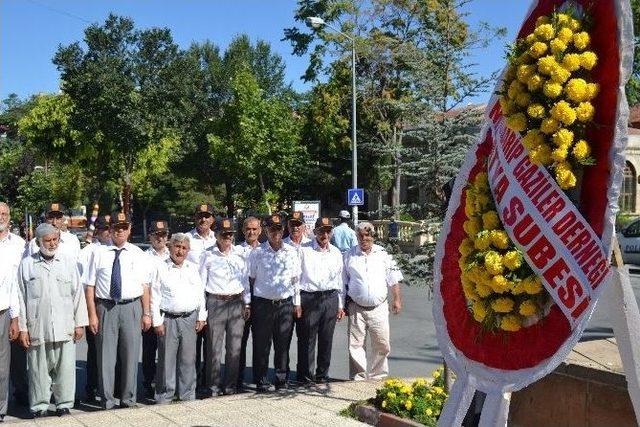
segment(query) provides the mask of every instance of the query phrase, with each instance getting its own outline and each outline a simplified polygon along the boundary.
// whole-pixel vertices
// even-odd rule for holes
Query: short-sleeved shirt
[[[25,251],[26,241],[19,236],[9,232],[6,237],[0,241],[0,310],[10,309],[10,318],[16,318],[19,314],[19,307],[17,283],[17,273],[20,262]]]
[[[333,229],[331,241],[343,254],[358,244],[356,234],[354,230],[350,228],[347,223],[342,223]]]
[[[203,252],[216,244],[215,233],[210,230],[208,236],[203,238],[198,232],[196,228],[195,228],[190,231],[186,234],[190,237],[190,248],[187,259],[199,265],[201,260],[200,258]]]
[[[308,292],[320,292],[332,290],[337,290],[339,298],[339,308],[343,308],[344,293],[343,270],[343,258],[341,252],[334,246],[329,244],[327,249],[323,250],[315,239],[309,244],[301,248],[300,252],[301,264],[300,290]]]
[[[292,297],[295,305],[300,305],[299,289],[300,261],[296,249],[289,245],[283,243],[280,249],[276,251],[271,246],[267,240],[252,251],[249,257],[249,277],[255,280],[253,291],[253,295],[262,298],[274,300],[279,300]]]
[[[198,321],[205,321],[207,317],[206,307],[204,297],[204,285],[198,272],[198,267],[195,263],[185,260],[182,265],[178,267],[170,258],[156,264],[151,293],[151,308],[154,327],[162,324],[164,320],[164,312],[173,313],[187,313],[198,310]]]
[[[148,255],[135,245],[127,242],[122,248],[122,251],[119,257],[121,274],[121,299],[125,300],[140,297],[143,293],[143,285],[149,285],[150,276],[149,269],[154,267],[149,261]],[[115,257],[115,249],[121,249],[114,245],[110,245],[102,250],[96,251],[87,276],[85,285],[95,287],[95,297],[102,299],[110,299],[111,276]]]
[[[388,288],[400,282],[403,277],[394,259],[380,246],[374,244],[369,254],[362,251],[359,245],[353,248],[344,254],[344,270],[343,279],[348,291],[349,297],[360,306],[371,307],[376,306],[387,300]]]
[[[200,270],[200,275],[205,287],[205,291],[212,294],[223,295],[232,295],[243,293],[244,301],[247,305],[250,301],[250,295],[248,279],[248,273],[243,251],[232,245],[229,253],[225,254],[216,245],[205,251],[201,257]]]

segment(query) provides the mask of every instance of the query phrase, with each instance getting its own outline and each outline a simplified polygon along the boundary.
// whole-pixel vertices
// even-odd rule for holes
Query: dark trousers
[[[90,331],[89,327],[85,327],[85,333],[87,344],[86,376],[86,380],[85,391],[88,396],[95,396],[97,392],[98,384],[97,356],[96,349],[96,339],[94,334]]]
[[[150,328],[147,332],[142,331],[142,361],[143,385],[146,389],[150,388],[154,382],[155,372],[156,374],[156,354],[158,346],[158,338],[154,331],[154,328]]]
[[[29,403],[28,398],[28,384],[27,373],[26,350],[18,343],[19,339],[11,343],[10,378],[14,388],[14,397],[18,403],[28,406]]]
[[[245,380],[244,376],[244,372],[246,368],[246,352],[248,340],[250,334],[251,328],[251,317],[245,321],[243,333],[241,341],[241,347],[240,349],[239,364],[238,387],[242,386]]]
[[[267,377],[268,369],[268,362],[272,340],[274,347],[274,367],[276,375],[276,386],[281,386],[287,382],[287,368],[289,348],[293,326],[293,306],[291,298],[285,300],[275,301],[258,297],[252,297],[252,315],[253,359],[253,373],[254,381],[258,386],[269,385]]]
[[[302,317],[299,321],[299,327],[297,328],[298,348],[297,377],[299,382],[320,381],[327,380],[331,358],[333,335],[337,319],[338,305],[338,291],[312,292],[301,291]],[[317,343],[317,366],[313,372],[316,365],[316,341]]]
[[[199,390],[206,389],[207,385],[206,373],[207,357],[206,346],[207,340],[206,335],[207,326],[197,333],[196,344],[196,364],[197,386]]]

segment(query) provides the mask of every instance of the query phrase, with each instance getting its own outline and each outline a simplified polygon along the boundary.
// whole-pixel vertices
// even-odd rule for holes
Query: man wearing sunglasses
[[[81,247],[79,239],[74,235],[67,231],[63,231],[65,207],[60,203],[55,202],[47,205],[45,217],[45,222],[52,225],[60,231],[60,239],[58,249],[59,254],[67,254],[77,260],[80,254]],[[38,253],[39,249],[35,238],[29,242],[26,255],[32,255]]]
[[[203,253],[200,269],[201,280],[205,283],[207,317],[207,351],[208,361],[206,369],[207,385],[212,395],[236,393],[239,374],[241,343],[245,320],[249,317],[250,292],[246,265],[242,251],[233,245],[234,228],[232,219],[225,218],[217,222],[215,231],[216,245]],[[226,349],[225,360],[225,374],[223,379],[220,371],[223,349]]]
[[[283,239],[283,242],[292,246],[298,249],[304,245],[308,245],[311,241],[306,234],[306,225],[304,221],[303,213],[299,211],[295,211],[291,213],[291,214],[287,222],[287,227],[289,235]]]
[[[298,349],[297,380],[303,384],[308,384],[313,382],[322,383],[328,382],[331,357],[333,335],[336,323],[344,317],[343,306],[344,302],[343,263],[342,254],[338,248],[330,244],[333,226],[329,217],[319,217],[316,222],[314,230],[315,238],[311,243],[300,250],[301,266],[300,293],[302,314],[297,326]],[[316,364],[316,342],[317,344],[317,367]]]
[[[136,407],[137,372],[141,343],[141,336],[138,326],[145,332],[151,327],[151,321],[148,258],[142,250],[128,242],[131,231],[131,222],[129,216],[121,211],[111,215],[110,225],[112,245],[96,252],[85,284],[90,332],[96,335],[96,343],[98,358],[99,392],[103,409],[112,409],[115,405],[114,388],[115,382],[116,362],[119,358],[121,365],[121,407]]]

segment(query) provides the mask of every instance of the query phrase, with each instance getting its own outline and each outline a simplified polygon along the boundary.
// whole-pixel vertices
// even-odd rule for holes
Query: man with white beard
[[[15,341],[19,333],[18,322],[19,309],[18,292],[16,280],[18,267],[25,247],[25,241],[20,237],[9,232],[10,220],[10,207],[5,203],[0,201],[0,421],[6,416],[8,398],[11,349],[10,341]]]
[[[64,215],[65,207],[60,203],[50,203],[47,207],[45,218],[45,222],[52,225],[56,228],[61,231],[60,235],[59,252],[68,254],[70,256],[75,260],[77,260],[80,254],[81,249],[79,239],[71,233],[67,231],[62,231],[64,224]],[[29,242],[26,255],[31,255],[36,254],[39,250],[35,238]]]
[[[39,224],[34,235],[39,247],[38,252],[23,259],[18,270],[18,277],[20,309],[20,343],[27,351],[30,409],[34,417],[46,416],[52,393],[55,401],[56,415],[61,416],[69,414],[75,399],[75,367],[76,353],[75,342],[81,339],[88,321],[84,292],[80,279],[75,258],[71,257],[67,254],[58,252],[60,230],[49,224]]]

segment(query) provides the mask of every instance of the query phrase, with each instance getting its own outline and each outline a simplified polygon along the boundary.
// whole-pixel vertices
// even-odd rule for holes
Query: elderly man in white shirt
[[[152,284],[152,296],[151,301],[154,331],[158,336],[158,359],[155,398],[157,403],[168,403],[176,397],[183,401],[195,399],[196,387],[195,351],[196,333],[205,327],[207,313],[205,308],[204,287],[198,271],[198,266],[186,259],[190,248],[190,237],[182,233],[176,233],[171,238],[169,244],[170,258],[158,264]]]
[[[268,241],[263,243],[250,254],[249,261],[249,277],[253,284],[253,293],[251,305],[253,348],[253,376],[259,393],[269,391],[270,387],[267,377],[268,361],[272,339],[274,346],[274,365],[276,376],[276,389],[287,388],[289,351],[293,328],[293,317],[299,318],[301,313],[299,287],[300,265],[299,257],[295,249],[282,241],[283,230],[281,218],[277,215],[271,215],[265,220]]]
[[[81,248],[79,239],[74,235],[67,231],[62,231],[64,224],[64,215],[65,207],[60,203],[51,203],[47,206],[45,218],[46,223],[50,224],[60,230],[60,241],[58,250],[60,254],[65,253],[77,260],[80,254]],[[26,255],[30,255],[38,253],[39,249],[35,238],[29,242]]]
[[[157,335],[151,327],[150,329],[142,333],[142,359],[143,387],[147,398],[154,398],[153,386],[156,370],[156,355],[158,343]],[[169,234],[168,222],[162,220],[151,221],[148,231],[148,235],[151,246],[145,252],[153,264],[160,264],[169,259],[170,255],[167,245],[167,241]],[[149,272],[155,272],[155,268],[151,267]]]
[[[96,337],[99,377],[99,393],[102,405],[106,410],[115,407],[114,387],[116,359],[121,361],[121,407],[136,407],[137,370],[141,344],[141,336],[138,325],[144,332],[151,327],[151,321],[148,258],[140,248],[127,242],[131,231],[131,223],[128,214],[120,212],[111,215],[111,237],[113,245],[96,252],[85,284],[90,330]]]
[[[302,314],[297,327],[298,347],[298,353],[297,376],[298,382],[305,384],[313,382],[327,382],[331,356],[333,336],[336,322],[344,317],[343,303],[344,299],[343,266],[342,254],[339,249],[329,243],[333,227],[329,217],[319,217],[316,222],[314,230],[315,238],[311,243],[300,250],[301,266],[300,290]],[[316,343],[317,345],[317,367],[314,375],[314,367],[316,363]]]
[[[78,259],[78,266],[82,283],[87,283],[86,276],[87,276],[96,251],[101,250],[112,244],[111,240],[109,227],[110,215],[99,215],[94,222],[95,233],[94,231],[95,241],[90,243],[81,250]],[[96,350],[95,335],[91,333],[87,325],[86,330],[87,353],[86,370],[85,397],[88,402],[94,401],[97,393],[98,383],[97,357]]]
[[[238,245],[236,245],[236,249],[240,251],[242,257],[247,263],[250,253],[260,245],[259,238],[262,232],[261,220],[253,216],[249,216],[244,220],[242,230],[245,241]],[[244,374],[246,366],[246,350],[251,328],[251,316],[245,319],[239,358],[239,368],[237,390],[244,388]],[[253,292],[250,285],[249,302]]]
[[[360,222],[356,228],[358,245],[344,254],[344,281],[350,300],[348,312],[350,378],[356,380],[385,378],[388,374],[388,361],[387,357],[390,352],[388,290],[391,289],[393,297],[392,310],[394,314],[399,314],[402,306],[399,282],[404,279],[394,260],[382,247],[374,244],[375,229],[370,222]],[[365,338],[368,333],[373,353],[373,361],[369,370],[367,370],[367,358],[365,344]]]
[[[205,286],[208,313],[207,346],[208,363],[206,371],[207,385],[212,395],[225,394],[234,394],[237,390],[240,351],[242,334],[245,320],[249,315],[250,293],[246,264],[241,252],[233,246],[233,237],[235,233],[232,220],[225,218],[217,222],[215,232],[217,244],[203,254],[200,270],[200,274]],[[226,350],[225,359],[225,374],[223,379],[220,371],[223,349],[223,343]]]
[[[0,202],[0,421],[6,415],[8,398],[10,365],[11,361],[11,341],[15,341],[19,333],[18,319],[19,313],[18,288],[16,280],[18,267],[25,249],[26,242],[20,237],[10,232],[10,209],[7,203]],[[27,369],[15,373],[24,376]],[[26,390],[26,383],[23,388]]]
[[[287,227],[289,234],[283,241],[286,244],[288,244],[298,249],[303,246],[310,244],[311,240],[306,234],[306,225],[304,221],[303,213],[299,211],[293,211],[287,221]]]
[[[42,224],[37,227],[35,234],[39,247],[39,252],[23,259],[18,270],[18,276],[20,308],[20,343],[27,351],[30,410],[35,417],[46,416],[52,393],[55,400],[56,416],[69,415],[75,399],[75,369],[76,351],[74,343],[82,338],[88,320],[84,294],[77,267],[77,260],[65,254],[57,254],[60,231],[50,224]]]

